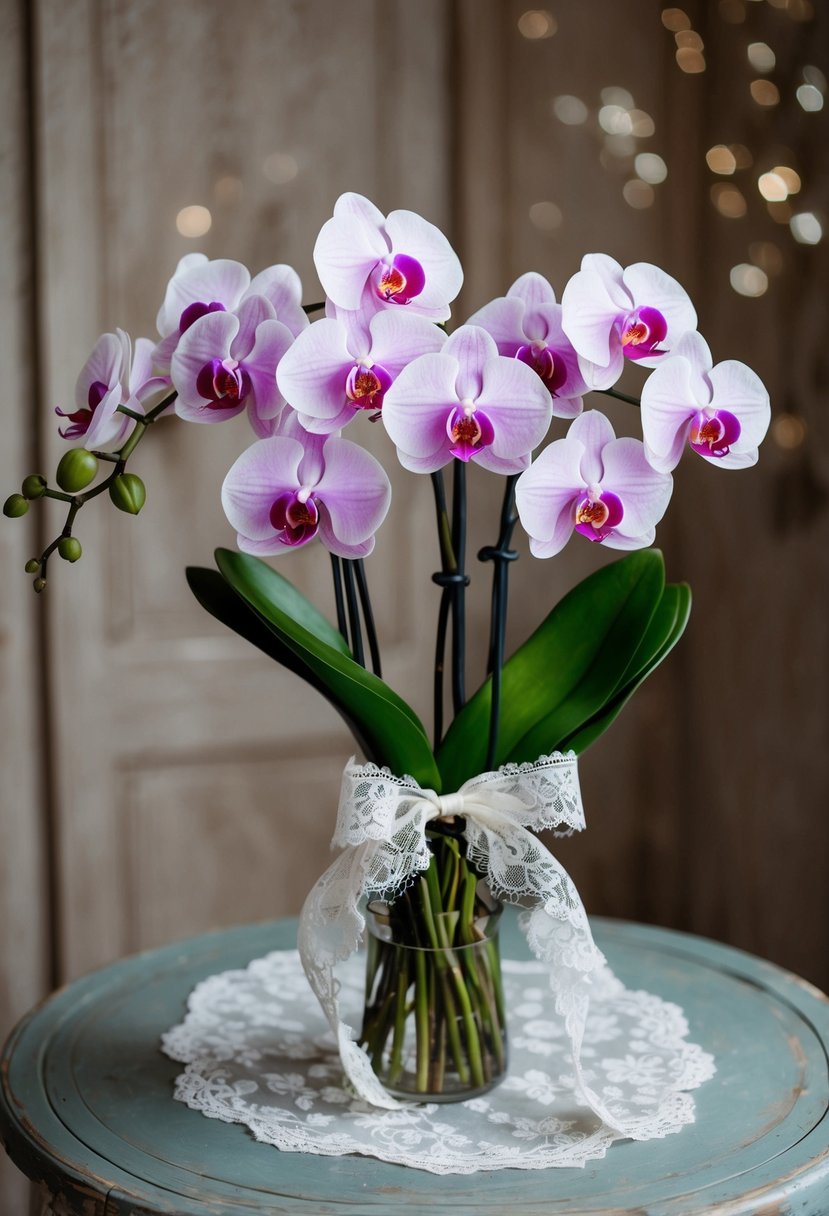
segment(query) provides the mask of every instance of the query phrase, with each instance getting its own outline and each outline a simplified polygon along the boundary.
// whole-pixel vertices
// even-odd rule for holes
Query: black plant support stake
[[[344,639],[348,644],[348,637],[340,558],[332,553],[331,561],[334,595],[338,629]]]
[[[349,559],[343,559],[344,583],[352,654],[356,662],[365,668],[365,660],[357,594],[354,573],[354,562]]]
[[[380,652],[363,559],[357,559],[353,564],[357,582],[357,586],[371,659],[373,672],[380,679],[382,675]]]
[[[433,575],[432,579],[442,590],[436,634],[433,698],[434,716],[434,742],[435,750],[439,746],[443,733],[443,698],[446,640],[450,610],[455,604],[455,589],[459,584],[463,589],[470,579],[459,570],[454,539],[454,531],[450,524],[442,470],[431,473],[435,503],[441,559],[441,570]]]
[[[486,766],[489,771],[493,768],[496,760],[500,725],[501,691],[506,629],[509,569],[509,564],[518,558],[518,553],[509,547],[513,531],[518,519],[514,504],[517,474],[508,477],[506,482],[500,522],[500,530],[497,545],[484,547],[478,553],[479,561],[493,561],[493,582],[488,670],[492,678],[490,722]]]

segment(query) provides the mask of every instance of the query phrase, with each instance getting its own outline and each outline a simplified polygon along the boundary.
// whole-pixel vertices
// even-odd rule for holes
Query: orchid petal
[[[277,319],[287,326],[294,337],[307,328],[310,322],[302,307],[302,285],[298,274],[290,265],[279,264],[267,268],[256,275],[251,282],[248,294],[258,294],[266,297],[275,310]]]
[[[530,537],[531,552],[537,557],[549,557],[563,549],[574,529],[574,504],[585,488],[579,468],[583,453],[582,444],[568,437],[553,442],[545,449],[516,483],[516,505],[522,526]]]
[[[123,355],[123,345],[117,334],[107,333],[100,336],[78,377],[75,390],[75,402],[78,409],[89,408],[89,391],[92,385],[97,382],[105,385],[109,388],[120,384]]]
[[[165,298],[157,317],[158,332],[162,338],[178,330],[182,312],[190,305],[199,302],[207,303],[220,302],[228,312],[235,309],[249,285],[250,277],[247,268],[240,263],[226,259],[195,261],[195,257],[185,265],[182,259],[167,287]]]
[[[485,305],[468,319],[466,325],[480,327],[490,334],[496,344],[499,354],[512,358],[528,338],[523,329],[524,303],[519,298],[499,297]]]
[[[641,399],[641,416],[643,436],[649,461],[654,468],[661,472],[669,472],[678,464],[683,452],[691,420],[701,405],[694,393],[694,370],[687,357],[677,354],[665,359],[650,375],[643,388]]]
[[[298,416],[302,425],[309,434],[328,435],[347,426],[361,410],[350,401],[346,399],[339,413],[331,417],[321,418],[300,412]]]
[[[610,292],[607,284],[596,268],[591,265],[575,274],[566,285],[562,298],[562,323],[563,329],[573,347],[582,358],[602,369],[609,369],[617,346],[611,346],[611,336],[616,319],[620,313],[620,309]]]
[[[234,463],[225,478],[221,493],[222,506],[232,527],[244,537],[252,541],[264,541],[273,536],[274,530],[270,517],[271,509],[276,498],[287,490],[297,490],[302,487],[297,473],[303,454],[302,444],[286,436],[278,436],[257,441],[244,451]]]
[[[340,414],[346,401],[346,379],[355,360],[346,345],[346,329],[340,320],[322,318],[301,333],[279,363],[276,380],[282,393],[295,409],[304,414],[327,422]]]
[[[614,311],[629,311],[632,305],[632,298],[624,283],[624,271],[620,263],[608,255],[600,253],[583,255],[580,269],[597,275],[603,284],[606,291],[613,304]]]
[[[476,326],[464,325],[452,334],[443,348],[443,353],[457,361],[458,371],[455,383],[455,394],[460,401],[476,401],[482,389],[482,370],[485,362],[498,357],[497,347],[493,339],[485,330]]]
[[[385,222],[382,212],[366,197],[354,192],[346,192],[339,196],[335,204],[333,213],[335,217],[340,218],[344,217],[357,219],[367,230],[381,230]]]
[[[536,272],[527,272],[518,278],[508,290],[507,297],[522,300],[528,314],[543,306],[556,303],[556,296],[554,290],[548,280]]]
[[[414,458],[433,458],[441,451],[445,452],[445,460],[432,466],[429,471],[437,468],[451,459],[446,431],[446,420],[450,410],[458,404],[455,383],[459,373],[458,360],[447,356],[445,352],[423,355],[403,369],[385,396],[382,414],[382,420],[391,439],[401,451]],[[404,467],[410,467],[401,457]]]
[[[735,360],[728,360],[718,364],[708,373],[712,389],[711,408],[728,410],[737,417],[741,430],[739,438],[733,446],[732,451],[741,452],[756,448],[766,435],[770,422],[770,406],[769,395],[762,381],[747,365]],[[727,457],[715,461],[721,464]]]
[[[549,428],[552,416],[552,406],[550,394],[536,373],[519,361],[495,355],[483,365],[482,388],[475,405],[486,411],[494,424],[495,432],[492,448],[493,456],[510,460],[528,455],[542,442]]]
[[[326,293],[337,306],[351,310],[359,309],[366,281],[372,269],[388,252],[387,242],[380,230],[367,223],[362,213],[347,213],[346,209],[340,210],[341,198],[335,207],[335,215],[323,225],[314,248],[313,257],[319,278]],[[343,196],[358,200],[361,196]]]
[[[244,361],[244,366],[250,378],[252,391],[246,403],[251,420],[254,416],[262,422],[275,418],[285,406],[285,398],[279,389],[276,377],[277,368],[282,358],[295,341],[289,328],[276,319],[267,319],[256,328],[254,347]]]
[[[623,504],[624,518],[615,531],[623,535],[637,537],[646,534],[663,516],[671,497],[673,481],[670,475],[657,472],[648,462],[641,441],[631,437],[621,437],[606,444],[601,452],[604,470],[601,487],[618,495]]]
[[[266,320],[275,319],[275,310],[269,301],[263,296],[248,293],[235,312],[239,325],[238,331],[231,344],[229,355],[239,361],[244,361],[253,347],[258,326]]]
[[[651,546],[655,539],[656,529],[652,527],[639,536],[628,536],[616,530],[609,533],[601,543],[606,547],[621,550],[634,550]]]
[[[656,308],[663,316],[667,324],[667,334],[661,345],[662,350],[671,350],[682,335],[690,331],[696,330],[697,324],[696,312],[684,288],[672,277],[658,267],[648,263],[637,263],[625,268],[622,281],[631,294],[635,308],[646,306]],[[657,354],[638,360],[645,366],[657,366],[661,359]]]
[[[131,367],[128,378],[128,387],[130,394],[139,394],[149,382],[155,379],[161,381],[160,377],[153,377],[153,355],[154,345],[152,341],[143,337],[136,339]]]
[[[386,516],[391,498],[390,481],[378,460],[363,448],[345,439],[330,437],[322,449],[324,469],[314,491],[324,505],[331,523],[331,532],[341,544],[350,545],[362,544],[377,531]]]
[[[357,559],[369,556],[375,546],[375,538],[373,534],[363,542],[352,544],[345,544],[339,539],[334,531],[330,517],[325,504],[321,502],[319,506],[319,538],[326,548],[332,553],[342,558]]]
[[[212,410],[204,408],[208,400],[197,389],[198,374],[213,359],[225,360],[229,355],[230,347],[240,325],[237,317],[229,312],[208,313],[197,320],[182,336],[172,360],[171,371],[174,386],[179,395],[175,404],[176,413],[187,420],[207,423],[223,421],[244,409],[244,402],[236,402],[226,409]]]
[[[403,368],[423,354],[440,352],[447,340],[445,333],[430,321],[409,311],[400,308],[383,310],[370,319],[371,361],[381,364],[394,379]]]
[[[95,449],[105,449],[119,446],[133,424],[132,420],[126,415],[116,412],[118,405],[122,403],[122,394],[120,385],[115,385],[101,400],[92,415],[84,435],[83,446],[90,450]]]
[[[459,259],[445,235],[434,225],[412,211],[398,210],[390,213],[385,222],[385,230],[391,242],[393,252],[415,257],[425,271],[425,285],[422,292],[406,306],[414,313],[440,311],[442,321],[450,316],[449,304],[459,294],[463,281],[463,273]]]
[[[583,445],[583,453],[580,464],[581,477],[585,486],[596,485],[603,481],[604,471],[602,454],[605,446],[616,439],[612,425],[605,415],[595,408],[581,414],[571,425],[567,433],[567,438],[576,440]]]

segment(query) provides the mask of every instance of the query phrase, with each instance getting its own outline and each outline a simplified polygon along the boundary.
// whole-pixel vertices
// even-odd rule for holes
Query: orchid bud
[[[47,484],[45,479],[39,474],[33,474],[26,477],[23,482],[21,487],[23,496],[29,500],[36,499],[42,497],[46,489]]]
[[[47,584],[45,579],[41,577],[34,580],[33,587],[34,591],[39,594],[45,590]]]
[[[64,453],[58,465],[56,473],[56,480],[61,489],[68,493],[73,493],[83,490],[93,481],[98,471],[98,459],[89,451],[83,448],[74,448]]]
[[[20,494],[12,494],[6,500],[3,506],[3,514],[10,518],[14,518],[21,517],[27,513],[29,505],[26,499]]]
[[[143,482],[136,474],[124,473],[116,476],[109,485],[109,494],[112,502],[118,509],[130,514],[137,515],[143,506],[146,498],[146,490]]]
[[[61,538],[58,544],[58,552],[61,558],[70,562],[75,562],[82,556],[82,548],[80,543],[75,537],[69,536]]]
[[[27,574],[34,574],[38,572],[40,568],[40,561],[36,558],[32,558],[26,562],[24,569]]]

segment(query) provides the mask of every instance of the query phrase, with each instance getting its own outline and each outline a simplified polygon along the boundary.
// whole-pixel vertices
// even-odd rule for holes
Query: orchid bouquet
[[[62,411],[64,437],[73,444],[58,463],[55,488],[35,473],[5,502],[5,515],[22,515],[34,499],[59,499],[68,505],[62,533],[25,567],[42,592],[53,552],[71,562],[82,556],[74,528],[80,508],[106,491],[115,507],[135,515],[145,502],[144,484],[126,465],[151,425],[172,411],[187,422],[214,424],[245,412],[256,438],[226,474],[221,499],[241,552],[217,551],[217,570],[188,569],[190,589],[210,613],[320,691],[345,718],[367,760],[430,791],[450,793],[478,774],[556,751],[584,751],[677,642],[687,622],[691,595],[686,585],[666,585],[661,555],[650,547],[672,493],[672,472],[687,446],[712,465],[736,469],[753,464],[770,419],[769,396],[755,373],[735,360],[714,365],[689,298],[677,282],[652,264],[621,266],[607,255],[588,254],[558,300],[549,282],[530,272],[448,334],[446,324],[463,279],[460,261],[441,231],[405,209],[384,215],[363,196],[345,193],[318,235],[313,258],[327,299],[303,306],[299,275],[288,265],[275,265],[252,277],[241,263],[188,254],[177,266],[157,316],[159,341],[131,340],[121,329],[100,337],[77,382],[74,410]],[[407,702],[381,678],[381,659],[364,564],[391,503],[391,485],[382,464],[359,443],[361,425],[381,424],[405,469],[429,476],[435,500],[439,557],[433,740]],[[375,1063],[391,1057],[391,1084],[400,1065],[401,1022],[413,1009],[418,1025],[417,1088],[422,1094],[440,1084],[448,1052],[458,1075],[482,1086],[490,1057],[497,1068],[502,1020],[496,968],[486,952],[465,971],[439,970],[408,978],[402,1001],[375,951],[363,1039]],[[429,868],[379,911],[396,940],[432,947],[473,944],[492,910],[452,814],[429,823]],[[520,520],[535,558],[559,554],[573,534],[629,555],[597,571],[564,596],[511,658],[504,653],[512,533]],[[477,555],[494,566],[487,676],[471,697],[465,689],[466,473],[471,464],[505,479],[493,543]],[[264,560],[315,542],[330,551],[336,625]],[[642,437],[617,437],[606,415],[583,404],[591,391],[639,406]],[[628,359],[650,371],[639,400],[614,389]],[[450,633],[452,722],[444,729],[444,673]],[[434,1011],[441,1000],[449,1014],[449,1039]],[[451,503],[443,476],[452,467]]]

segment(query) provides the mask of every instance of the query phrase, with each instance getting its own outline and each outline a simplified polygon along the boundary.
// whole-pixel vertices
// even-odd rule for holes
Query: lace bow
[[[297,942],[305,973],[337,1038],[344,1069],[359,1096],[377,1106],[393,1110],[402,1105],[383,1088],[355,1039],[354,1031],[339,1016],[334,966],[348,958],[358,947],[366,924],[359,905],[365,896],[380,895],[390,899],[430,864],[425,825],[432,819],[456,815],[464,817],[469,859],[486,878],[492,892],[508,902],[531,901],[533,905],[519,919],[534,955],[548,966],[557,1014],[563,1019],[570,1043],[576,1093],[610,1128],[638,1139],[639,1112],[631,1108],[629,1120],[611,1113],[585,1082],[580,1057],[590,991],[600,987],[603,997],[622,990],[594,943],[583,904],[570,877],[532,831],[551,829],[561,836],[585,827],[575,753],[545,755],[533,764],[509,765],[467,781],[456,794],[440,795],[374,765],[357,765],[352,757],[344,772],[333,846],[344,849],[307,896],[300,919]]]

